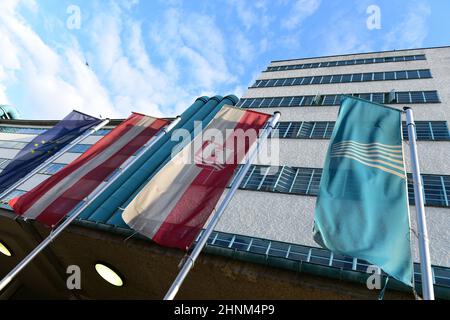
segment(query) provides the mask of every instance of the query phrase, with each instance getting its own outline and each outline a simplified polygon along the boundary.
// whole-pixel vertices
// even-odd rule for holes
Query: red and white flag
[[[52,227],[55,225],[69,213],[89,195],[118,168],[131,157],[166,125],[169,121],[146,116],[138,113],[134,113],[95,144],[86,152],[67,166],[22,196],[10,200],[9,204],[17,215],[36,220]]]
[[[125,209],[122,215],[123,220],[133,229],[163,246],[185,249],[191,245],[213,211],[233,175],[235,170],[256,140],[259,132],[271,116],[267,114],[225,106],[216,116],[202,133],[176,155],[158,172]]]

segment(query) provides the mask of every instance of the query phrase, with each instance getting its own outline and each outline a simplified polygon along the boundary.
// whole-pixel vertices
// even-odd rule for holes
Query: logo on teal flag
[[[344,97],[339,111],[339,115],[332,136],[325,163],[315,210],[314,230],[316,242],[334,252],[365,260],[382,268],[385,273],[412,287],[413,266],[410,243],[410,225],[407,186],[402,143],[402,111],[353,97]]]

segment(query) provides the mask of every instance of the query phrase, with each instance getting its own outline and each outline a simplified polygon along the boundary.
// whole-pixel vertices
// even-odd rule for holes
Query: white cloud
[[[0,55],[0,64],[3,75],[0,79],[0,99],[7,100],[8,87],[19,83],[23,94],[20,100],[28,106],[27,113],[19,106],[25,116],[32,118],[61,118],[71,110],[76,108],[81,111],[97,115],[101,113],[106,116],[118,114],[113,108],[104,89],[100,84],[94,73],[85,66],[80,54],[72,47],[67,47],[59,52],[49,46],[35,33],[18,12],[19,6],[19,1],[2,2],[2,18],[0,22],[0,36],[9,49]],[[38,8],[35,2],[29,0],[22,3],[28,8],[36,12]]]
[[[428,35],[427,20],[431,13],[431,9],[429,5],[422,2],[418,3],[411,3],[404,19],[387,34],[385,38],[385,50],[396,49],[415,48],[422,47],[424,41]]]
[[[289,17],[282,22],[282,26],[287,29],[293,29],[298,28],[303,21],[308,17],[314,14],[318,9],[320,5],[321,0],[296,0],[292,7],[289,11]]]

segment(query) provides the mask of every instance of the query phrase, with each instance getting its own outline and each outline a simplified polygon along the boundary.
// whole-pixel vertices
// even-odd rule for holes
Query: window
[[[333,77],[332,75],[331,83],[340,83],[342,80],[342,75],[334,75]]]
[[[431,122],[423,121],[416,121],[416,129],[418,140],[441,141],[450,141],[450,135],[448,127],[447,122],[443,121],[429,121]],[[406,140],[409,139],[408,135],[408,131],[405,123],[403,123],[403,135]]]
[[[0,159],[0,169],[2,169],[3,170],[11,161],[12,160],[4,159]]]
[[[419,72],[416,70],[410,70],[412,71],[407,71],[408,79],[419,79]]]
[[[307,85],[311,84],[311,82],[313,79],[313,77],[305,77],[304,79],[303,77],[302,85]]]
[[[336,104],[337,96],[335,95],[326,95],[328,96],[324,96],[323,103],[323,105],[332,106]]]
[[[429,70],[419,70],[419,75],[421,79],[427,78],[431,78],[432,77],[431,75],[431,71]]]
[[[255,99],[254,98],[253,105],[252,103],[251,108],[256,108],[260,107],[261,103],[262,103],[263,99],[259,98]]]
[[[299,139],[330,139],[336,122],[280,122],[277,126],[280,133],[278,138]],[[447,122],[443,121],[416,121],[416,129],[418,140],[427,141],[450,141],[450,135]],[[406,124],[403,122],[403,135],[406,141],[408,138],[408,134]]]
[[[352,76],[351,74],[344,74],[343,76],[342,74],[341,83],[346,83],[351,82]]]
[[[395,72],[385,72],[385,80],[389,81],[390,80],[395,80]]]
[[[407,71],[398,71],[370,73],[356,74],[349,74],[329,75],[309,77],[299,78],[276,79],[266,80],[262,80],[266,83],[262,84],[257,80],[253,86],[254,87],[271,87],[284,86],[299,85],[322,84],[336,83],[357,82],[377,81],[414,79],[425,78],[431,78],[431,74],[430,70],[411,70]]]
[[[42,174],[46,174],[51,175],[57,172],[66,166],[65,164],[51,164],[46,167],[46,168],[43,169],[38,173]]]
[[[386,79],[384,79],[385,73],[383,72],[376,72],[378,73],[374,73],[374,75],[373,80],[376,81],[382,81]]]
[[[316,97],[311,96],[307,96],[303,101],[303,106],[312,106],[314,101],[314,98]]]
[[[15,149],[19,149],[19,150],[24,148],[24,147],[28,144],[23,142],[7,141],[0,141],[0,148]]]
[[[331,82],[332,76],[323,76],[321,84],[329,84]]]
[[[353,74],[352,76],[352,80],[350,81],[355,82],[361,82],[362,80],[362,76],[364,75],[360,74]]]
[[[2,133],[6,133],[25,134],[33,134],[38,135],[48,130],[44,128],[26,128],[14,127],[0,126],[0,132]]]
[[[92,145],[82,144],[77,144],[68,151],[68,152],[75,153],[83,153],[87,151],[91,146]]]
[[[425,97],[423,93],[424,92],[412,92],[410,93],[411,97],[411,102],[414,103],[425,103]]]
[[[317,196],[319,188],[322,173],[322,169],[316,168],[300,168],[284,166],[280,167],[257,166],[253,165],[246,175],[240,187],[241,189],[248,190],[284,193],[300,195]],[[436,175],[422,175],[425,197],[425,203],[428,206],[443,207],[450,207],[450,176]],[[414,200],[412,179],[411,174],[408,174],[408,192],[411,205]]]
[[[257,108],[282,107],[319,106],[317,105],[328,106],[332,106],[339,105],[341,100],[341,95],[322,95],[319,103],[313,103],[315,96],[294,96],[270,98],[248,98],[240,100],[237,105],[242,108]],[[423,91],[401,92],[395,92],[394,90],[390,92],[378,93],[366,93],[350,94],[356,97],[383,104],[412,104],[438,103],[440,102],[437,91]]]
[[[286,79],[285,84],[284,82],[283,86],[290,86],[294,83],[295,79],[296,78],[288,78],[290,79]]]
[[[362,79],[363,83],[365,81],[372,81],[373,79],[373,75],[375,74],[371,73],[364,73]]]
[[[383,93],[373,93],[371,97],[371,101],[376,102],[381,104],[385,103],[385,94]]]
[[[403,80],[407,79],[407,72],[405,71],[397,71],[399,72],[395,72],[396,76],[396,79],[399,80]]]
[[[254,253],[260,254],[264,254],[264,255],[268,253],[269,246],[271,242],[268,240],[257,239],[253,239],[253,240],[250,247],[248,251]]]
[[[329,272],[333,272],[333,269],[350,270],[360,272],[366,275],[367,269],[371,264],[364,260],[360,259],[355,259],[344,255],[333,253],[328,250],[320,248],[293,244],[241,235],[219,232],[213,232],[207,241],[208,247],[219,247],[234,251],[239,251],[243,253],[248,252],[262,256],[265,258],[270,257],[275,257],[281,259],[285,259],[302,264],[307,263],[316,264],[330,268]],[[435,284],[442,287],[450,287],[450,268],[432,266],[433,279]],[[413,270],[416,283],[419,283],[421,279],[420,274],[420,265],[415,262]],[[198,241],[203,232],[201,231],[196,241]],[[383,271],[382,275],[387,276]],[[355,270],[353,268],[355,262]]]
[[[428,103],[439,103],[440,101],[437,91],[425,91],[424,94],[425,98],[425,102]]]
[[[7,205],[9,201],[10,200],[16,197],[18,197],[26,193],[25,191],[16,189],[17,190],[14,190],[1,199],[0,200],[0,204],[5,205]]]
[[[268,67],[266,71],[267,72],[281,71],[288,70],[306,69],[330,67],[335,67],[349,65],[357,65],[366,64],[383,63],[398,62],[420,60],[426,60],[425,55],[411,55],[407,56],[383,57],[376,58],[358,59],[334,61],[321,62],[313,63],[299,64],[277,67]]]
[[[409,104],[411,103],[411,99],[410,94],[409,92],[398,92],[397,95],[397,102],[401,104],[404,103]]]
[[[294,86],[301,85],[301,84],[303,80],[303,78],[295,78],[293,83],[291,84]]]
[[[312,81],[311,84],[320,84],[322,80],[322,77],[320,76],[315,76]]]

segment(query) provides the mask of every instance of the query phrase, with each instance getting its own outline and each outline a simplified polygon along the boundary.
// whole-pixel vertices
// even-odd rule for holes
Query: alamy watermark
[[[212,171],[220,171],[225,169],[229,165],[238,165],[247,162],[249,155],[253,153],[258,146],[258,151],[254,162],[266,166],[270,168],[279,166],[280,144],[278,139],[271,139],[269,138],[264,141],[260,141],[259,137],[263,134],[264,130],[246,129],[230,129],[222,130],[211,128],[203,130],[202,126],[202,122],[196,120],[194,128],[194,139],[192,142],[191,133],[185,129],[178,129],[173,132],[171,136],[172,141],[178,142],[176,146],[172,149],[171,158],[175,163],[182,164],[194,164],[203,169],[209,169]],[[278,135],[278,129],[272,133],[273,138]],[[265,174],[275,174],[276,172],[265,172]],[[262,168],[266,171],[268,168]]]
[[[81,268],[77,265],[71,265],[67,267],[66,272],[68,275],[66,282],[66,287],[70,290],[81,290]]]
[[[366,285],[369,290],[382,290],[381,285],[382,275],[381,270],[378,266],[372,265],[367,268],[366,273],[371,274],[368,278],[366,282]]]
[[[377,30],[381,29],[381,10],[379,6],[377,5],[371,5],[367,8],[366,12],[369,16],[367,19],[366,24],[368,29],[371,30]]]
[[[82,20],[81,11],[80,7],[76,5],[69,5],[66,10],[66,13],[69,15],[66,21],[66,27],[70,30],[79,30],[81,27]]]

